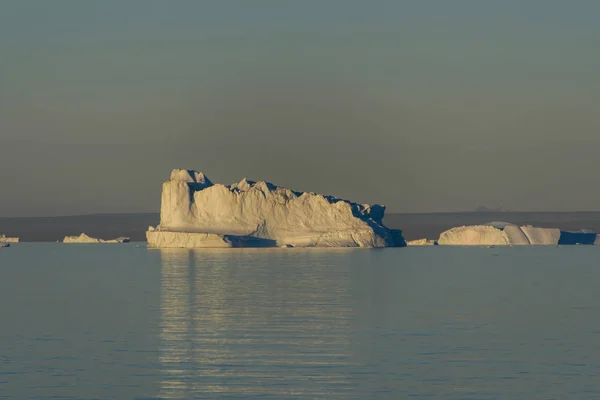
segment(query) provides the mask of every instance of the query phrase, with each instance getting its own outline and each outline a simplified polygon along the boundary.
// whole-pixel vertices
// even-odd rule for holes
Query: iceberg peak
[[[236,188],[241,191],[246,191],[251,189],[252,185],[256,182],[250,181],[246,178],[244,178],[241,180],[236,184],[231,185],[232,188]]]
[[[170,181],[180,181],[192,184],[196,184],[198,188],[203,188],[212,186],[213,184],[203,172],[199,172],[194,170],[180,169],[175,169],[171,172]]]

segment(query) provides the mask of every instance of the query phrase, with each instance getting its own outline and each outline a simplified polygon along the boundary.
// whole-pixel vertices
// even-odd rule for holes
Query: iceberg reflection
[[[264,397],[298,396],[312,398],[324,395],[342,395],[352,389],[346,373],[352,363],[349,351],[352,313],[347,273],[337,268],[330,268],[326,261],[331,251],[264,249],[225,250],[213,249],[194,250],[174,249],[161,249],[162,272],[161,287],[160,363],[162,369],[161,398],[210,398],[217,394]]]

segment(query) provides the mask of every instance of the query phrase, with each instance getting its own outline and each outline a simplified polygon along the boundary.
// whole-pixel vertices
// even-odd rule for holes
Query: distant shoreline
[[[570,214],[596,214],[600,217],[600,211],[587,210],[583,211],[529,211],[525,210],[505,211],[482,211],[473,210],[469,211],[444,211],[422,212],[394,212],[386,211],[386,215],[430,216],[431,215],[441,216],[446,215],[472,215],[477,214],[492,215],[521,214],[559,214],[563,215]],[[89,213],[77,214],[59,215],[9,216],[0,216],[0,220],[19,219],[44,219],[67,218],[104,217],[124,217],[149,215],[158,216],[159,212],[99,212],[97,213]]]
[[[480,212],[405,213],[387,213],[383,221],[389,228],[402,229],[406,240],[411,240],[423,238],[436,239],[440,233],[455,226],[480,224],[495,221],[504,221],[522,225],[531,225],[572,230],[587,228],[600,233],[600,211],[579,211],[571,212],[549,211],[505,211],[491,212]],[[66,235],[78,235],[83,232],[91,236],[105,239],[123,236],[130,237],[132,242],[145,242],[145,233],[149,225],[156,226],[159,221],[159,213],[104,213],[50,217],[0,217],[0,234],[20,237],[22,242],[53,242],[62,240]]]

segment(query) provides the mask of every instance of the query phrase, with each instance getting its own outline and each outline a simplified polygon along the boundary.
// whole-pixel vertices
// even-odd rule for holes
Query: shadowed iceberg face
[[[160,226],[147,232],[148,244],[157,247],[263,247],[274,246],[297,247],[385,247],[406,245],[400,231],[388,229],[382,222],[386,207],[379,205],[360,204],[337,198],[308,192],[298,192],[262,181],[256,182],[245,179],[231,185],[214,184],[202,173],[191,170],[174,170],[169,181],[164,182],[162,188]]]
[[[578,244],[587,245],[594,245],[597,239],[597,234],[593,232],[588,232],[584,230],[580,231],[561,231],[559,242],[559,244],[570,245]]]

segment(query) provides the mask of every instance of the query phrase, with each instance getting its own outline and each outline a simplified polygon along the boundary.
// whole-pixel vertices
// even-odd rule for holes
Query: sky
[[[171,0],[3,0],[0,4],[0,181],[0,216],[46,216],[106,212],[150,212],[159,210],[161,184],[175,167],[202,170],[213,182],[232,183],[243,177],[364,202],[385,204],[389,212],[431,212],[472,210],[479,205],[517,210],[563,211],[600,210],[600,175],[597,160],[600,148],[600,2],[595,0],[507,0],[499,1],[461,0],[325,0]]]

